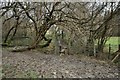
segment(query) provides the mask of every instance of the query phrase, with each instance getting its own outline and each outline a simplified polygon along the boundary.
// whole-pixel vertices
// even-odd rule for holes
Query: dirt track
[[[47,78],[81,78],[89,78],[87,77],[94,78],[117,78],[118,76],[118,70],[116,66],[112,67],[106,63],[102,62],[99,62],[95,60],[86,58],[79,57],[75,55],[65,55],[61,56],[53,54],[45,54],[38,51],[30,51],[19,53],[14,53],[3,50],[2,56],[3,70],[3,77],[16,78],[24,78],[33,77],[37,77],[42,78],[40,77]]]

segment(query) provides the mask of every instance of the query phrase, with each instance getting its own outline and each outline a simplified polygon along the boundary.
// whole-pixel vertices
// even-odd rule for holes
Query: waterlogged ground
[[[119,74],[118,75],[118,70],[117,66],[110,65],[103,61],[98,61],[94,59],[92,59],[85,57],[81,57],[77,55],[65,55],[61,56],[56,54],[46,54],[42,52],[34,50],[35,51],[17,52],[11,52],[4,50],[3,49],[2,55],[3,73],[3,77],[8,78],[43,78],[89,78],[118,78]]]

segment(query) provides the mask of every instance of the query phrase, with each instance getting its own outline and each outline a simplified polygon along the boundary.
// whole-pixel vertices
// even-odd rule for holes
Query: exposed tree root
[[[53,39],[49,39],[46,44],[42,45],[28,46],[30,47],[25,48],[21,48],[13,50],[10,51],[12,52],[22,52],[34,49],[39,48],[41,48],[48,47],[52,40]]]

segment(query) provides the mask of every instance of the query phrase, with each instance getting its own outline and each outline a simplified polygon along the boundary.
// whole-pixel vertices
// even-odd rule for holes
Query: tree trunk
[[[12,52],[21,52],[33,49],[40,47],[38,46],[40,41],[44,39],[43,35],[44,37],[47,31],[50,27],[48,26],[43,25],[42,27],[41,25],[41,27],[38,34],[35,39],[32,45],[28,46],[27,48],[23,48],[15,50],[12,50]]]
[[[15,27],[15,30],[11,38],[10,39],[10,40],[14,40],[13,39],[17,31],[17,27]]]
[[[19,24],[19,17],[16,18],[16,23],[14,25],[8,32],[5,38],[4,43],[6,43],[9,35],[14,28],[15,28],[15,30],[11,38],[10,37],[10,41],[15,35],[17,31],[17,28]]]
[[[59,41],[58,37],[59,37],[57,33],[59,30],[56,30],[56,26],[54,31],[55,41],[55,54],[58,54],[60,51],[59,45]]]
[[[14,28],[14,25],[8,32],[5,38],[4,43],[6,43],[9,35]]]

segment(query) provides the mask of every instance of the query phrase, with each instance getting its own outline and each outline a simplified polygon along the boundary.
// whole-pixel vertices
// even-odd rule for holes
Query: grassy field
[[[109,48],[109,43],[111,47],[111,52],[114,52],[118,50],[118,46],[120,43],[120,37],[110,37],[106,43],[105,47],[105,51],[106,49],[108,52]]]
[[[110,37],[106,43],[107,44],[116,45],[120,44],[120,37]]]

